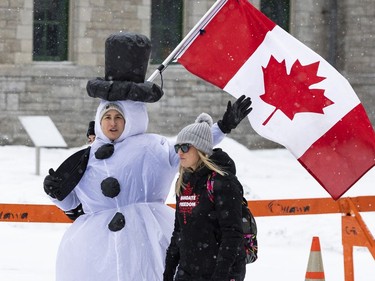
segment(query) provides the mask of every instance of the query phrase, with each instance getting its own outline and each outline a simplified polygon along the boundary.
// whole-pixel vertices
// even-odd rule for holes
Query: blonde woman
[[[245,253],[243,242],[241,207],[243,192],[242,186],[235,176],[235,165],[232,159],[221,149],[213,149],[213,143],[211,131],[212,119],[208,114],[202,113],[194,123],[182,129],[177,138],[175,150],[180,159],[180,174],[176,184],[176,206],[174,230],[172,235],[171,242],[167,250],[166,263],[164,274],[164,281],[176,280],[181,281],[226,280],[244,280],[246,268],[245,264]]]

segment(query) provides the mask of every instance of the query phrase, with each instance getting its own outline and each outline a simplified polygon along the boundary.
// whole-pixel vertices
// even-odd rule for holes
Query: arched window
[[[62,61],[67,60],[68,52],[68,24],[69,0],[34,0],[34,10],[33,33],[33,61]]]
[[[164,60],[179,43],[182,39],[183,6],[183,0],[152,0],[151,21],[151,39],[152,45],[151,62],[155,64],[163,62]]]
[[[290,6],[290,1],[288,0],[261,0],[261,3],[260,8],[263,13],[274,22],[285,30],[289,31]]]

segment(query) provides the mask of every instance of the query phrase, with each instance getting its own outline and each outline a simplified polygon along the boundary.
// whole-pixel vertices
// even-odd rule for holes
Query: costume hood
[[[145,133],[147,129],[148,125],[148,116],[146,106],[143,102],[125,101],[109,101],[101,100],[101,101],[97,109],[95,120],[95,126],[96,138],[95,142],[105,143],[112,142],[104,134],[101,128],[100,119],[100,114],[102,110],[106,105],[110,103],[114,103],[118,105],[121,109],[124,114],[125,122],[125,129],[119,138],[114,141],[114,143],[120,142],[129,137],[140,134]]]

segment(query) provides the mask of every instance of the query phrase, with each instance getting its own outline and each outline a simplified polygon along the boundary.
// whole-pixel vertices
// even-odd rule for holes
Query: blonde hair
[[[227,174],[225,171],[209,159],[207,155],[198,150],[197,150],[199,158],[197,167],[197,171],[205,166],[211,170],[223,176]],[[185,168],[180,165],[179,168],[179,176],[176,182],[175,189],[176,194],[179,196],[181,195],[182,191],[185,187],[185,185],[183,182],[183,177],[185,172],[192,172],[194,171],[190,168]]]

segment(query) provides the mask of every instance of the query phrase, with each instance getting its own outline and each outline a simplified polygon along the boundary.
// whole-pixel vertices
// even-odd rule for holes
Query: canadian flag
[[[286,147],[335,200],[339,198],[375,164],[375,133],[362,104],[346,79],[320,56],[274,23],[254,7],[246,0],[228,0],[207,23],[191,43],[178,56],[177,61],[192,73],[217,86],[235,97],[245,94],[251,98],[253,110],[249,115],[250,123],[256,132],[265,137]]]

